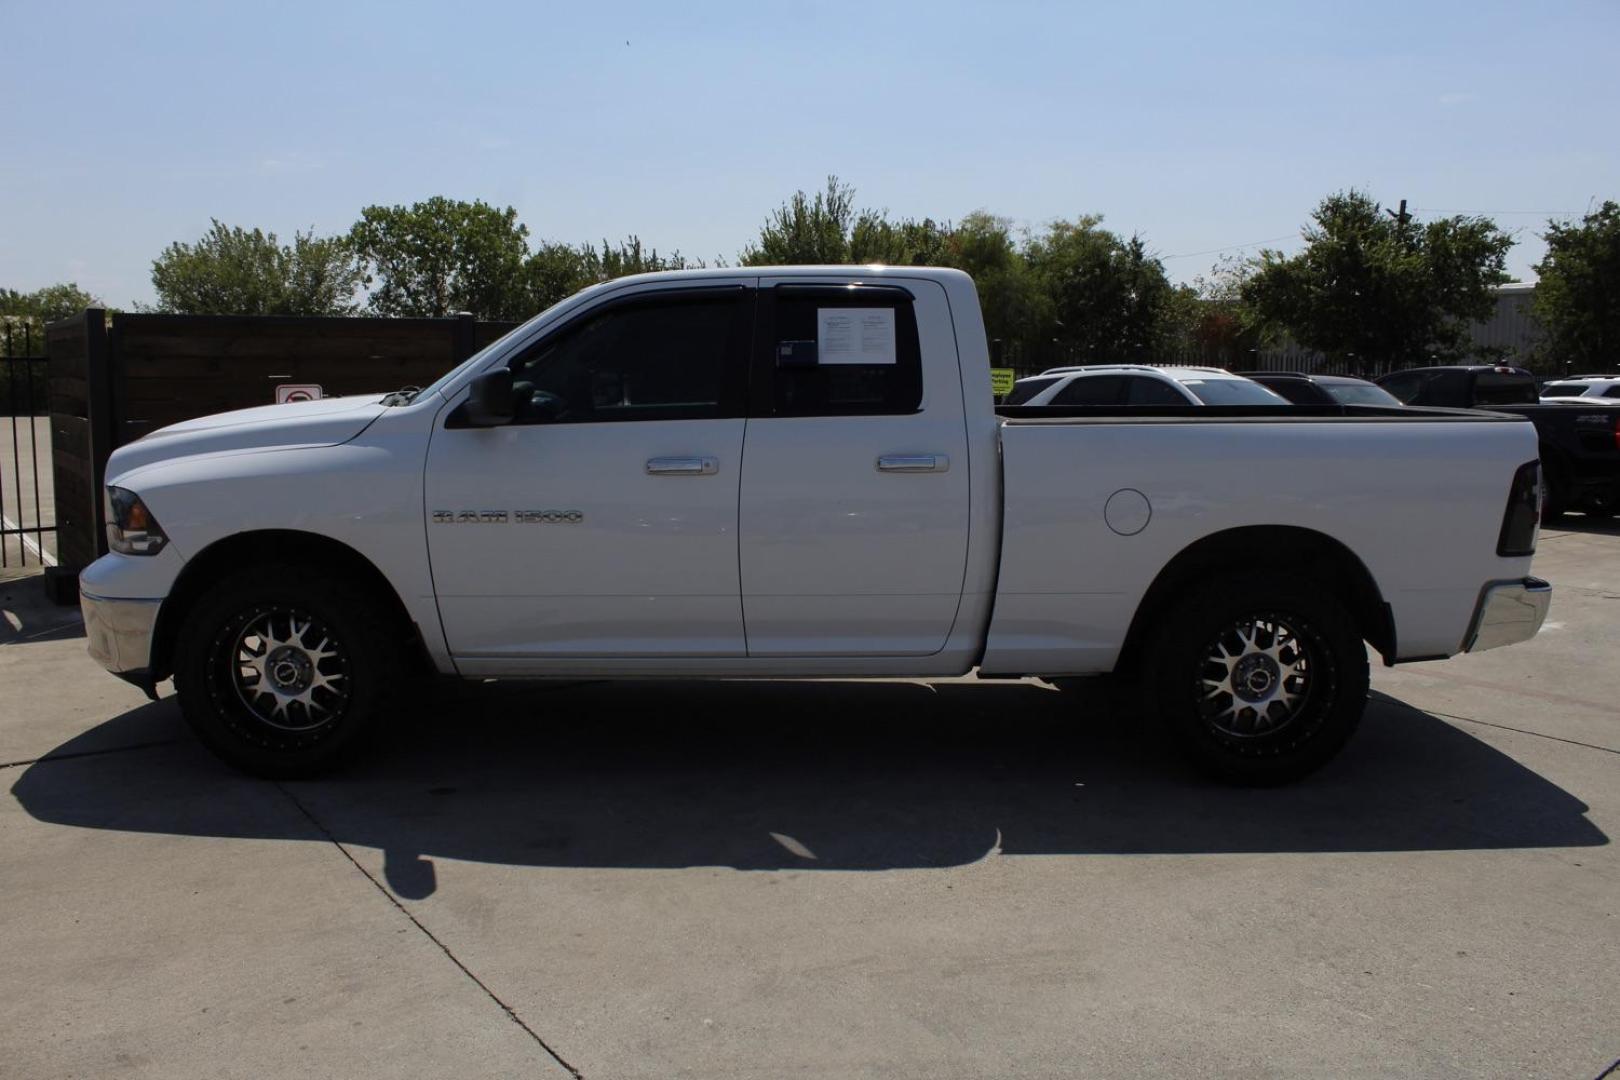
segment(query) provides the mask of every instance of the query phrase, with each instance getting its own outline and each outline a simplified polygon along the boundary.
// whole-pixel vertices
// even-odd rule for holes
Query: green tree
[[[1051,313],[1050,331],[1065,362],[1152,362],[1172,337],[1175,293],[1159,260],[1148,253],[1140,236],[1123,239],[1101,227],[1101,216],[1084,216],[1073,221],[1056,221],[1026,244],[1025,254]]]
[[[1050,305],[1026,259],[1009,220],[981,210],[966,215],[949,234],[942,264],[966,271],[976,283],[988,337],[997,353],[992,358],[1007,366],[1028,367],[1047,351],[1042,348],[1051,320]]]
[[[533,274],[529,267],[528,232],[511,206],[500,210],[481,201],[468,202],[437,196],[410,206],[367,206],[349,233],[349,243],[367,268],[363,283],[370,288],[369,307],[378,314],[392,316],[443,317],[463,310],[488,319],[521,319],[532,315]]]
[[[348,315],[357,309],[356,293],[362,277],[358,266],[341,238],[319,238],[310,233],[295,233],[292,245],[279,244],[277,234],[228,226],[214,219],[207,234],[194,244],[174,242],[153,262],[152,279],[159,311],[196,314],[293,315]]]
[[[1375,372],[1436,360],[1453,360],[1469,355],[1468,324],[1489,317],[1494,307],[1493,286],[1509,280],[1503,266],[1513,240],[1487,218],[1458,216],[1423,224],[1387,215],[1369,195],[1353,190],[1329,196],[1318,207],[1303,232],[1306,248],[1291,257],[1272,250],[1262,251],[1240,292],[1263,329],[1285,332],[1302,345]]]
[[[560,243],[542,242],[528,258],[524,267],[529,313],[535,313],[590,285],[627,275],[688,268],[703,264],[688,260],[677,251],[664,257],[655,249],[645,248],[638,237],[632,236],[614,246],[603,240],[599,249],[588,244],[576,246]]]
[[[1254,262],[1234,256],[1225,256],[1216,263],[1209,274],[1196,276],[1190,288],[1178,291],[1179,320],[1188,359],[1237,369],[1250,368],[1265,338],[1262,328],[1243,297],[1243,287],[1254,272]]]
[[[42,323],[54,322],[78,313],[86,308],[105,306],[99,299],[74,283],[57,283],[29,293],[23,293],[13,289],[0,288],[0,316],[9,319],[28,319]]]
[[[811,195],[801,190],[771,214],[762,228],[757,243],[746,248],[739,259],[744,266],[766,265],[846,264],[850,262],[850,237],[857,219],[853,188],[830,174],[824,190]]]
[[[936,222],[931,218],[890,221],[883,212],[867,210],[858,215],[850,231],[847,262],[861,264],[879,263],[894,266],[948,266],[951,231],[950,224]]]
[[[1547,244],[1547,254],[1535,268],[1539,278],[1532,304],[1534,316],[1544,329],[1545,339],[1538,351],[1538,360],[1561,371],[1569,364],[1577,371],[1607,371],[1620,367],[1620,205],[1608,200],[1576,224],[1549,221],[1543,237]]]

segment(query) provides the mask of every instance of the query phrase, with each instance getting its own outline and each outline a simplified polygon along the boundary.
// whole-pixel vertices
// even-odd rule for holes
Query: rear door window
[[[1584,394],[1587,388],[1586,384],[1574,383],[1550,383],[1543,386],[1540,391],[1541,396],[1580,396]]]
[[[1056,406],[1092,406],[1120,404],[1124,388],[1124,378],[1120,376],[1076,376],[1052,398],[1050,404]]]
[[[922,395],[921,352],[911,293],[897,286],[780,285],[762,295],[765,333],[755,369],[765,377],[757,379],[753,415],[786,417],[909,414],[920,410]]]

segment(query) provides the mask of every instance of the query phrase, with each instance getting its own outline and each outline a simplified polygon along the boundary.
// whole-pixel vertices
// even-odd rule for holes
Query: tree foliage
[[[73,283],[58,283],[27,293],[8,288],[0,288],[0,350],[9,349],[22,356],[26,348],[38,354],[44,347],[44,327],[50,323],[72,316],[87,308],[104,306],[101,300]]]
[[[466,311],[486,319],[516,319],[530,316],[527,285],[528,231],[511,206],[500,210],[480,200],[469,202],[437,196],[408,206],[367,206],[349,233],[349,243],[366,267],[364,283],[370,290],[368,305],[378,315],[436,317]]]
[[[1571,365],[1575,371],[1594,372],[1620,369],[1620,205],[1608,200],[1576,224],[1549,221],[1544,237],[1548,252],[1535,268],[1539,278],[1531,309],[1546,334],[1538,358],[1551,364]]]
[[[1390,217],[1369,195],[1353,190],[1330,196],[1319,205],[1303,233],[1305,249],[1290,257],[1269,249],[1262,252],[1240,292],[1259,326],[1286,333],[1303,345],[1374,371],[1463,357],[1468,353],[1467,324],[1490,316],[1494,306],[1492,287],[1509,279],[1503,268],[1512,239],[1486,218],[1457,216],[1424,224]]]
[[[1050,306],[1052,336],[1069,362],[1154,362],[1167,344],[1173,324],[1175,293],[1159,260],[1150,254],[1139,235],[1124,239],[1101,227],[1101,217],[1087,215],[1072,221],[1056,221],[1027,243],[1026,255],[1032,272]]]
[[[828,176],[825,189],[810,195],[801,190],[768,216],[756,244],[749,245],[741,255],[742,265],[806,265],[846,263],[850,261],[850,238],[855,224],[854,189],[834,176]]]
[[[599,247],[542,242],[525,263],[527,311],[533,314],[588,286],[623,276],[667,270],[682,269],[702,264],[687,260],[678,251],[664,257],[655,249],[645,248],[638,237],[632,236],[614,246],[603,240]]]
[[[207,234],[195,243],[174,242],[153,262],[152,279],[159,311],[196,314],[298,315],[348,315],[357,310],[356,293],[362,274],[341,238],[321,238],[299,231],[290,245],[281,244],[274,233],[227,226],[214,219]]]

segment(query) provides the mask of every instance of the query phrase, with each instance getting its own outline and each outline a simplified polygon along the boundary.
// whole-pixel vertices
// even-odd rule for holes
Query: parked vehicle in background
[[[1371,381],[1348,376],[1269,371],[1236,373],[1270,389],[1294,404],[1399,406],[1401,402]]]
[[[802,266],[669,272],[614,279],[560,302],[423,389],[266,407],[177,423],[116,450],[106,468],[108,553],[79,577],[90,653],[147,692],[171,674],[186,721],[223,760],[271,776],[306,776],[350,759],[432,673],[482,678],[998,677],[1136,673],[1145,707],[1204,768],[1243,782],[1280,782],[1327,762],[1354,732],[1367,701],[1369,641],[1389,663],[1433,659],[1527,640],[1541,627],[1551,587],[1529,576],[1538,528],[1535,432],[1516,416],[1371,407],[1326,417],[1225,372],[1185,369],[1146,382],[1167,406],[992,407],[989,346],[971,278],[952,269]],[[1186,405],[1208,389],[1252,404]]]
[[[1536,427],[1544,476],[1544,518],[1552,518],[1571,510],[1597,517],[1611,516],[1620,500],[1620,401],[1594,398],[1589,401],[1544,403],[1538,395],[1536,377],[1525,369],[1502,365],[1457,365],[1413,369],[1391,373],[1376,382],[1408,406],[1482,409],[1527,417]]]
[[[1288,403],[1284,398],[1247,379],[1217,368],[1118,364],[1054,368],[1016,383],[1002,405],[1050,406],[1283,405]]]
[[[1539,392],[1542,400],[1554,399],[1565,400],[1587,398],[1604,399],[1620,399],[1620,375],[1588,375],[1567,377],[1542,384]]]

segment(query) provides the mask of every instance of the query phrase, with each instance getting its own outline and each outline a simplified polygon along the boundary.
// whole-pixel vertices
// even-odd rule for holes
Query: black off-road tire
[[[189,611],[175,644],[174,681],[183,715],[201,742],[225,762],[247,773],[273,779],[306,779],[345,766],[368,748],[385,719],[403,706],[407,695],[407,630],[394,610],[375,594],[346,581],[285,563],[248,567],[220,582]],[[242,635],[255,627],[273,627],[272,638],[285,637],[294,663],[286,671],[311,673],[331,684],[312,691],[312,708],[295,701],[272,722],[261,714],[274,711],[276,696],[240,688]],[[299,623],[309,628],[301,639],[292,636]],[[287,690],[298,690],[301,684],[290,680]],[[302,659],[297,656],[300,641],[306,650]]]
[[[1235,574],[1195,587],[1165,615],[1143,654],[1140,676],[1146,706],[1197,768],[1224,781],[1250,785],[1273,785],[1295,781],[1322,766],[1340,751],[1357,728],[1366,706],[1369,678],[1366,649],[1349,613],[1324,585],[1301,578]],[[1240,684],[1244,695],[1255,695],[1270,674],[1273,700],[1254,702],[1219,688]]]

